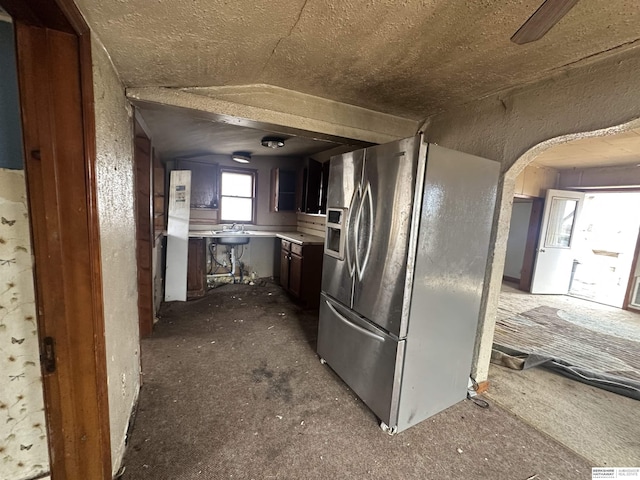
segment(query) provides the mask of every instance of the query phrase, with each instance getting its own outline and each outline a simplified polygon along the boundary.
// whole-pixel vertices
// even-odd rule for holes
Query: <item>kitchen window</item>
[[[221,195],[220,198],[220,222],[255,223],[256,191],[256,171],[250,169],[222,168],[220,176]]]

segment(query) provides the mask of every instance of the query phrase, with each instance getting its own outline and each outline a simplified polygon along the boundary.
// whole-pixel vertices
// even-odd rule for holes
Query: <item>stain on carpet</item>
[[[266,394],[267,399],[278,398],[287,403],[291,403],[293,396],[293,391],[291,385],[291,381],[294,375],[293,370],[286,370],[277,373],[267,367],[267,363],[263,362],[260,367],[253,370],[252,375],[253,381],[256,383],[265,383],[267,387]]]

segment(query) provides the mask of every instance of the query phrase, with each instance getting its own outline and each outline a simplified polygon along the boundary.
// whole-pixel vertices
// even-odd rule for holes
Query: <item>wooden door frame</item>
[[[52,480],[106,480],[112,478],[100,248],[95,169],[96,149],[91,32],[72,0],[0,0],[0,4],[12,17],[15,28],[25,162],[32,242],[35,260],[34,274],[41,357],[45,354],[44,337],[52,337],[55,347],[55,372],[48,372],[43,365],[43,384]],[[60,93],[68,102],[57,101]],[[55,80],[62,78],[63,66],[65,82]],[[61,125],[74,127],[64,131]]]
[[[532,206],[529,221],[527,236],[523,258],[523,262],[519,284],[519,289],[523,291],[530,292],[531,288],[532,279],[541,227],[542,221],[542,216],[544,208],[544,198],[536,197],[532,197]]]
[[[624,302],[622,308],[625,310],[629,310],[635,312],[640,312],[640,309],[632,305],[631,306],[631,301],[633,293],[636,267],[640,256],[640,230],[639,228],[638,236],[636,240],[636,245],[634,250],[634,254],[630,271]]]
[[[153,154],[151,137],[143,120],[136,110],[133,123],[134,153],[134,188],[136,227],[136,245],[139,329],[141,339],[152,334],[154,322],[153,251],[154,232],[153,193]],[[144,183],[149,192],[145,202],[140,202],[139,190],[144,187]]]

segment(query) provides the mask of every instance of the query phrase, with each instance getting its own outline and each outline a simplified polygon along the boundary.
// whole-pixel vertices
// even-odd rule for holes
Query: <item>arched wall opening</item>
[[[558,72],[539,82],[485,97],[428,118],[423,127],[427,140],[443,146],[499,161],[502,165],[496,209],[493,222],[491,244],[485,279],[480,317],[471,375],[480,383],[487,380],[500,291],[502,281],[515,181],[520,172],[537,156],[551,147],[577,139],[620,132],[637,127],[640,123],[640,96],[637,92],[637,72],[640,67],[640,48],[635,47],[622,51],[609,52],[605,57],[587,59]]]
[[[541,142],[531,148],[515,160],[511,166],[503,173],[499,187],[499,196],[495,215],[499,221],[494,222],[494,230],[495,240],[493,254],[493,261],[489,268],[493,270],[493,274],[489,277],[489,284],[485,286],[485,295],[483,304],[484,320],[479,328],[472,374],[477,381],[484,381],[489,380],[489,366],[495,334],[495,325],[503,276],[509,229],[514,199],[516,192],[516,182],[519,176],[542,154],[557,146],[588,138],[613,136],[640,127],[640,118],[621,124],[590,131],[574,133],[551,138]],[[493,318],[486,318],[490,311]]]

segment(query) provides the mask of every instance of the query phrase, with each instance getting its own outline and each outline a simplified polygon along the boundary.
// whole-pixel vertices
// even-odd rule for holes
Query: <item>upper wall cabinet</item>
[[[219,168],[218,164],[202,162],[189,159],[178,158],[176,161],[176,169],[183,170],[189,170],[192,172],[191,179],[191,208],[203,208],[218,209],[218,180]]]
[[[288,211],[298,211],[297,187],[298,181],[298,172],[295,170],[290,170],[278,168],[273,168],[271,174],[271,210],[279,212]]]
[[[322,163],[309,158],[305,171],[305,185],[302,202],[302,212],[315,214],[320,213],[326,213],[327,193],[329,169],[329,161]]]

